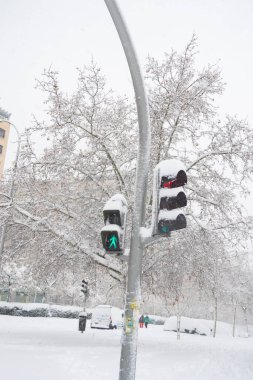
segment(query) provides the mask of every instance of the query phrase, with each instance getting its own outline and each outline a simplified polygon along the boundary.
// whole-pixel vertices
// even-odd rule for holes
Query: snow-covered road
[[[88,328],[83,334],[77,331],[78,321],[74,320],[51,318],[28,318],[22,317],[0,316],[0,380],[53,380],[57,379],[64,380],[118,380],[121,330],[96,330]],[[222,332],[215,338],[185,334],[181,334],[181,340],[177,342],[175,333],[164,331],[162,326],[150,326],[146,329],[139,330],[139,342],[136,380],[253,380],[253,338],[233,338]]]

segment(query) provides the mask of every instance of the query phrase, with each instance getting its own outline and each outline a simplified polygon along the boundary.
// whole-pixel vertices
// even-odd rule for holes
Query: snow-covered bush
[[[79,307],[63,306],[58,305],[38,304],[29,304],[0,302],[0,315],[7,315],[29,317],[47,317],[70,318],[78,318],[79,314],[83,309]],[[91,317],[91,312],[88,312],[87,318],[90,319]]]

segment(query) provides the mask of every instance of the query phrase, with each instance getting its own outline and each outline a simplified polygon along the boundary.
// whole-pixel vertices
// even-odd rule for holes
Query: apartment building
[[[8,140],[10,128],[10,123],[8,122],[10,115],[10,114],[0,108],[0,180],[3,173],[5,160],[7,150]]]

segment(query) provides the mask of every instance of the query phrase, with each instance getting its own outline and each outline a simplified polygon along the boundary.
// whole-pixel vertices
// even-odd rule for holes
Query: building
[[[8,122],[10,115],[10,114],[5,111],[1,108],[0,109],[0,180],[3,173],[5,160],[6,156],[10,127],[10,123]]]

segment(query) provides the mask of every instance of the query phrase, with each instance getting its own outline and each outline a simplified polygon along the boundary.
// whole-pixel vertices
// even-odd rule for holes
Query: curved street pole
[[[12,204],[14,191],[14,186],[17,168],[19,155],[20,150],[21,138],[20,134],[17,128],[13,123],[9,121],[3,120],[0,120],[0,124],[3,121],[7,122],[8,123],[12,126],[13,126],[17,134],[18,138],[18,144],[17,148],[16,153],[14,164],[12,171],[12,176],[11,180],[10,191],[8,196],[10,200],[10,205]],[[7,222],[5,222],[3,226],[2,231],[0,243],[0,259],[1,261],[2,257],[4,249],[5,238],[7,227]]]
[[[140,234],[140,228],[144,227],[145,221],[146,198],[150,155],[151,134],[150,130],[148,102],[143,79],[135,51],[126,26],[117,4],[114,0],[105,0],[106,5],[111,15],[121,41],[126,57],[132,78],[135,94],[137,108],[139,129],[139,141],[137,165],[135,189],[135,199],[133,213],[133,222],[128,267],[128,278],[125,309],[125,321],[122,340],[119,380],[135,380],[137,349],[138,327],[138,319],[140,307],[141,295],[141,278],[142,264],[143,246]]]

